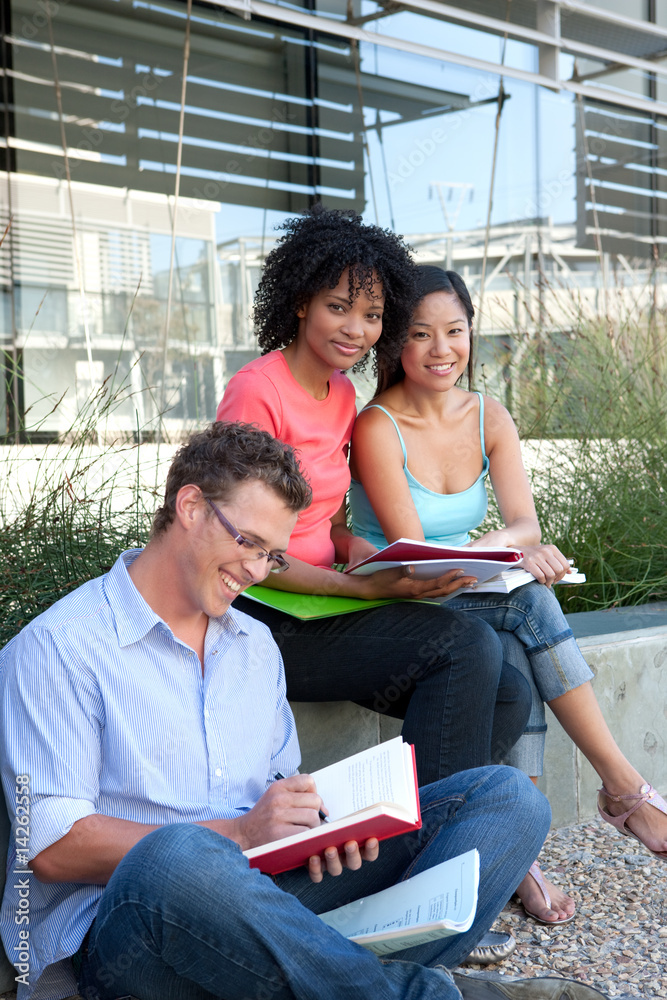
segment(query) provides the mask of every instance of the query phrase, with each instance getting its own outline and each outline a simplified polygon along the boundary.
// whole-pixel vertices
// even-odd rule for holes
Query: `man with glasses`
[[[0,654],[3,723],[2,774],[6,800],[17,819],[1,919],[4,946],[17,967],[20,1000],[56,1000],[79,991],[84,1000],[111,1000],[131,994],[143,1000],[261,1000],[377,1000],[560,997],[563,981],[541,980],[541,992],[517,992],[529,982],[501,985],[467,977],[452,978],[443,966],[460,962],[488,927],[539,851],[549,820],[547,803],[521,773],[508,768],[481,768],[448,778],[422,789],[423,829],[384,843],[348,844],[342,859],[334,849],[301,869],[270,878],[249,867],[241,851],[319,825],[322,802],[310,776],[298,774],[299,749],[278,650],[267,627],[230,607],[237,593],[288,566],[283,556],[298,513],[310,503],[310,489],[291,450],[264,432],[241,424],[215,424],[194,436],[175,456],[147,547],[123,553],[108,574],[84,585],[29,624]],[[471,932],[401,952],[399,961],[382,962],[322,923],[315,914],[380,889],[476,845],[481,854],[481,886],[477,917]],[[29,827],[17,818],[28,814],[15,806],[19,789],[29,808]],[[582,998],[599,994],[578,985],[562,996]]]

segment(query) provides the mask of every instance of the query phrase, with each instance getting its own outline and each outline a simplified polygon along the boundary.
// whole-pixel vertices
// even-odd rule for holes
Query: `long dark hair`
[[[472,389],[474,364],[473,353],[473,328],[474,308],[466,284],[457,272],[445,270],[435,265],[418,265],[416,269],[418,293],[418,305],[428,294],[442,292],[455,295],[465,311],[470,329],[470,351],[467,369],[468,388]],[[378,374],[376,395],[403,380],[405,375],[400,359],[388,360],[378,358]]]

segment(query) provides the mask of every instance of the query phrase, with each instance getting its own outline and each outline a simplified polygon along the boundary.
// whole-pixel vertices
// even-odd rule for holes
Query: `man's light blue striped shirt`
[[[235,817],[251,809],[277,773],[293,774],[301,761],[293,717],[286,698],[282,659],[267,627],[232,608],[221,618],[208,620],[203,673],[196,653],[173,635],[170,627],[151,610],[131,581],[126,567],[141,550],[123,552],[109,573],[80,587],[33,621],[0,652],[0,693],[2,700],[2,783],[11,816],[14,812],[16,774],[30,776],[29,860],[65,835],[77,819],[96,813],[153,825]],[[77,991],[69,957],[77,951],[95,915],[103,887],[79,884],[43,884],[29,875],[30,986],[19,986],[19,1000],[65,997]],[[15,922],[18,899],[14,833],[8,857],[8,877],[0,919],[3,941],[8,954],[14,954],[22,925]]]

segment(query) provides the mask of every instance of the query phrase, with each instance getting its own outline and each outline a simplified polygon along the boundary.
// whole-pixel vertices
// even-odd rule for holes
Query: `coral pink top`
[[[350,475],[347,460],[348,448],[356,412],[354,387],[342,372],[335,371],[330,380],[328,396],[322,401],[314,399],[294,378],[281,351],[274,351],[247,364],[230,379],[217,412],[217,420],[253,423],[295,448],[303,470],[312,487],[313,499],[311,506],[300,514],[287,553],[312,565],[330,568],[335,558],[334,547],[330,537],[331,518],[340,508],[350,484]]]

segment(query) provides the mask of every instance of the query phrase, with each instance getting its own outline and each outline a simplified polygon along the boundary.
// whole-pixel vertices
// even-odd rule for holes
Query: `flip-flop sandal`
[[[598,795],[598,810],[603,820],[616,828],[621,833],[636,840],[656,857],[662,860],[667,860],[667,852],[657,852],[648,847],[627,825],[628,818],[642,806],[645,802],[667,815],[667,803],[655,790],[650,784],[644,782],[638,793],[629,793],[621,795],[611,795],[603,785],[600,789]],[[617,816],[610,814],[603,806],[603,796],[607,799],[615,802],[628,801],[634,801],[633,805],[625,812]]]
[[[537,861],[530,866],[529,873],[537,884],[543,896],[546,907],[551,909],[551,898],[549,893],[547,884],[544,878],[539,865]],[[547,920],[528,910],[522,900],[521,902],[527,916],[546,926],[554,926],[568,923],[573,920],[576,915],[576,912],[567,917],[556,920]]]

